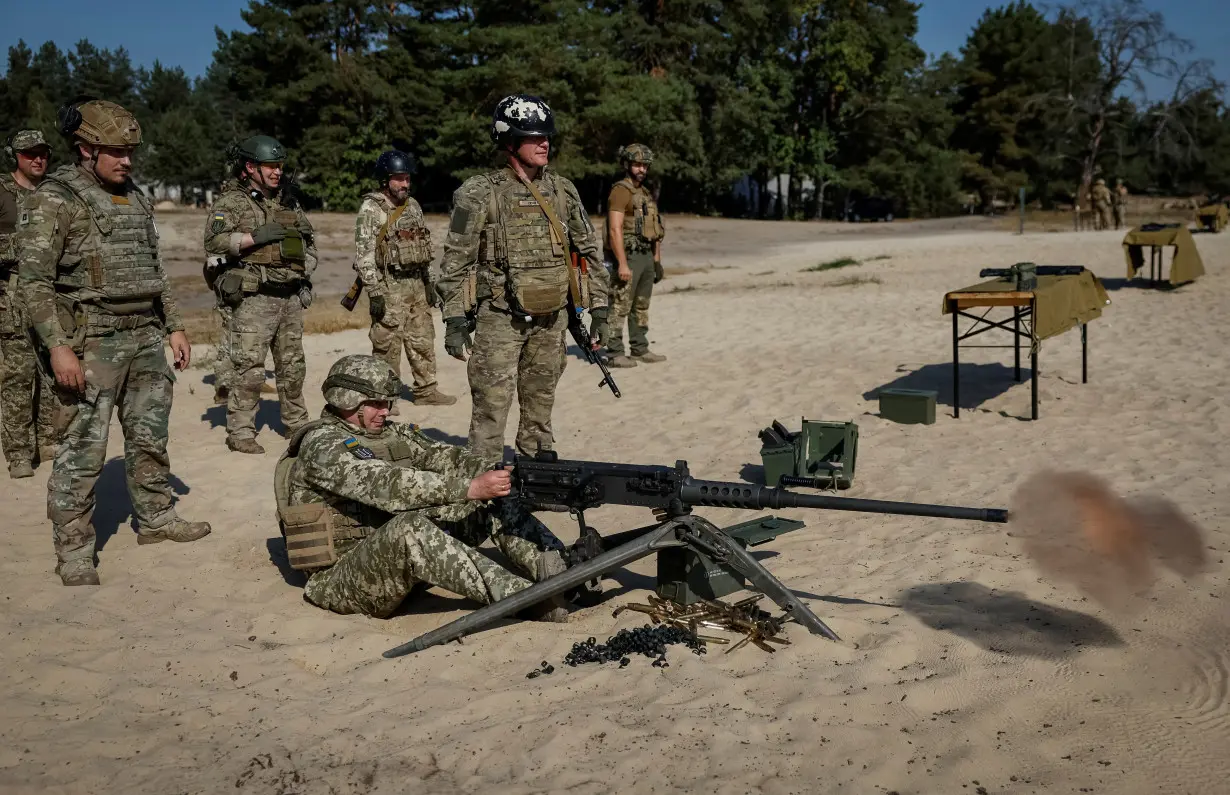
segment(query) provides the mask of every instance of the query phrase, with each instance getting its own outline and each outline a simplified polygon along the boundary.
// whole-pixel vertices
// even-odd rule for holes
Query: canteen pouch
[[[569,274],[567,268],[556,267],[510,270],[507,276],[507,292],[511,305],[531,316],[548,315],[558,311],[567,305],[569,286]]]
[[[330,514],[326,505],[322,503],[310,503],[288,507],[279,511],[289,564],[294,570],[317,569],[333,565],[338,559],[334,543],[334,533]]]

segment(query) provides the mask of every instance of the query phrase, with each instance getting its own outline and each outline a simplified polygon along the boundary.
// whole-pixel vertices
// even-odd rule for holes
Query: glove
[[[595,341],[601,344],[604,343],[608,328],[608,307],[590,309],[591,321],[591,325],[590,332]]]
[[[369,298],[369,308],[371,317],[373,321],[378,323],[386,316],[386,305],[384,295],[371,295]]]
[[[445,349],[448,354],[456,358],[461,358],[465,355],[465,351],[471,347],[471,339],[469,335],[469,320],[464,317],[454,317],[445,319]]]
[[[271,243],[281,241],[287,237],[287,231],[285,227],[275,223],[268,223],[257,228],[252,231],[253,245],[258,247]]]
[[[303,308],[306,309],[310,306],[313,300],[313,294],[311,284],[305,284],[298,290],[298,297]]]
[[[654,284],[659,283],[664,277],[664,270],[661,261],[654,261]]]

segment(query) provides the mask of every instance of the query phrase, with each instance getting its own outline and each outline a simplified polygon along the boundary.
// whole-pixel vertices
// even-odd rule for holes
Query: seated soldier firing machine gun
[[[1009,513],[1002,509],[957,507],[804,494],[746,483],[696,480],[692,477],[684,460],[672,467],[561,460],[553,452],[545,451],[533,456],[517,455],[513,463],[511,496],[537,505],[566,510],[577,518],[582,532],[578,541],[565,552],[568,570],[383,653],[389,659],[458,639],[554,596],[573,591],[611,571],[654,553],[690,552],[693,565],[704,566],[704,579],[731,578],[727,581],[740,587],[746,582],[782,607],[788,618],[829,639],[840,640],[831,629],[751,555],[744,546],[771,539],[777,533],[732,535],[690,512],[693,507],[707,506],[755,510],[805,508],[961,519],[1005,523]],[[603,537],[585,523],[584,511],[608,504],[650,507],[661,521],[657,524]],[[802,526],[799,522],[788,522],[785,531]],[[663,557],[658,555],[661,574]]]

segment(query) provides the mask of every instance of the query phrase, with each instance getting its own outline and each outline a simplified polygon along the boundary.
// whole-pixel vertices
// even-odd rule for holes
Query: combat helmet
[[[120,147],[131,148],[142,144],[142,130],[134,115],[118,104],[106,100],[86,99],[63,105],[58,112],[58,126],[61,134],[82,143],[93,146]]]
[[[239,163],[250,162],[261,163],[284,162],[286,158],[286,150],[279,141],[269,135],[254,135],[232,146],[228,153],[231,160]]]
[[[383,186],[391,176],[398,174],[414,174],[417,170],[417,163],[412,155],[398,150],[389,150],[379,155],[374,168],[373,175]]]
[[[370,355],[356,354],[342,357],[333,364],[322,386],[323,395],[329,405],[344,411],[351,411],[367,400],[395,400],[400,396],[401,382],[390,366],[383,360]]]
[[[505,97],[497,104],[493,113],[490,135],[493,142],[498,145],[512,139],[534,136],[553,137],[556,133],[553,112],[545,100],[535,96],[516,94]]]
[[[618,160],[625,168],[633,163],[643,163],[647,165],[652,163],[654,155],[651,149],[647,145],[636,143],[621,147],[618,153]]]

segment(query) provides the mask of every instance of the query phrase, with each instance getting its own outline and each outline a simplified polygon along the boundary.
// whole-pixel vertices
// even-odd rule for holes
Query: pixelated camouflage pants
[[[421,276],[389,276],[385,280],[386,315],[378,322],[373,321],[369,334],[374,356],[384,359],[401,378],[401,357],[403,346],[413,374],[413,389],[423,390],[436,384],[435,340],[431,307],[428,301],[427,284]]]
[[[1095,220],[1095,228],[1102,230],[1106,230],[1111,228],[1111,208],[1109,204],[1094,202]]]
[[[282,422],[288,428],[295,428],[310,420],[302,393],[307,366],[303,349],[303,306],[297,296],[282,297],[258,294],[246,296],[232,314],[228,341],[234,371],[228,399],[227,424],[228,436],[232,438],[252,438],[256,436],[255,418],[261,387],[265,381],[265,360],[267,350],[272,352]]]
[[[230,341],[230,329],[233,310],[225,304],[219,301],[214,310],[220,324],[220,328],[213,366],[215,379],[214,384],[215,390],[224,389],[229,389],[234,378],[234,368],[231,360]]]
[[[304,594],[312,604],[339,613],[385,617],[393,613],[418,582],[437,586],[485,605],[507,597],[531,585],[543,550],[562,549],[562,545],[541,522],[510,501],[498,501],[490,507],[474,503],[398,514],[342,556],[332,568],[311,575]],[[483,555],[476,547],[489,537],[525,577],[508,570]]]
[[[168,423],[172,402],[174,376],[163,350],[163,330],[156,324],[133,330],[118,330],[102,337],[87,337],[83,344],[82,364],[87,384],[85,396],[72,396],[58,389],[57,428],[63,435],[48,484],[48,515],[53,525],[53,538],[58,558],[62,561],[93,558],[95,537],[92,519],[95,506],[95,488],[105,462],[112,411],[117,411],[124,438],[124,457],[128,492],[139,529],[152,529],[171,521],[175,517],[169,484]]]
[[[627,252],[626,258],[633,277],[628,282],[622,282],[613,274],[611,279],[612,295],[607,335],[603,342],[609,353],[621,356],[624,352],[624,326],[627,322],[629,343],[632,355],[640,355],[648,352],[649,346],[648,336],[649,310],[655,275],[652,252]]]
[[[468,363],[468,376],[472,400],[472,415],[468,442],[470,450],[485,460],[493,462],[502,460],[505,430],[514,392],[519,404],[519,425],[515,442],[517,450],[525,454],[533,454],[540,448],[549,451],[553,446],[551,419],[556,387],[564,366],[566,318],[563,312],[537,318],[531,323],[492,308],[489,302],[484,302],[478,310],[472,351]]]
[[[20,308],[11,304],[14,298],[10,283],[0,283],[0,356],[4,357],[0,369],[0,446],[7,462],[33,461],[40,447],[54,446],[56,439],[54,424],[56,409],[54,382],[44,376],[37,366],[34,347],[28,334]]]

